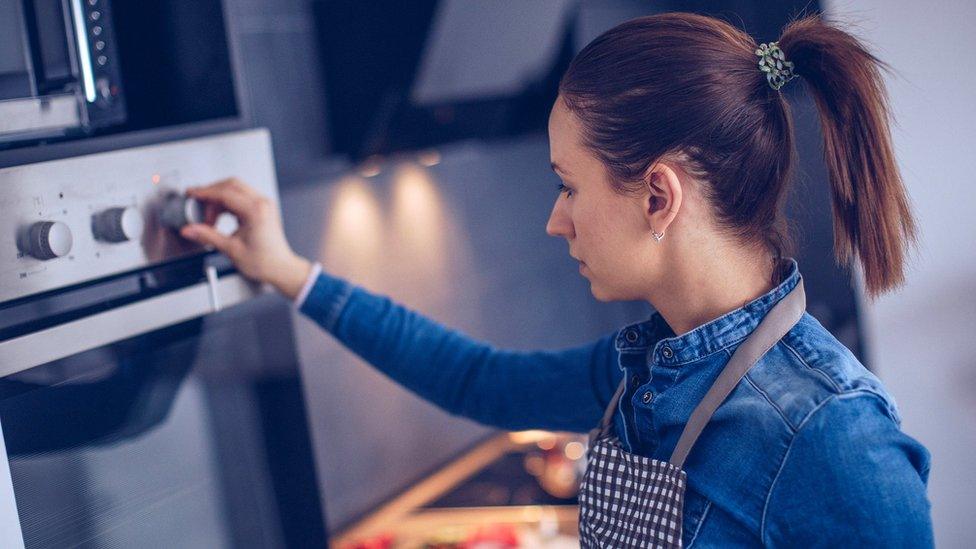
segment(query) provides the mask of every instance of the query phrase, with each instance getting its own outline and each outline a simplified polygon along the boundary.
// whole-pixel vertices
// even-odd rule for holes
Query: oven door
[[[203,281],[43,328],[21,310],[17,325],[38,328],[28,332],[0,325],[0,333],[16,334],[0,342],[0,367],[11,372],[0,379],[0,547],[15,547],[326,547],[327,543],[287,303],[275,295],[256,291],[237,274],[226,273],[217,280]],[[54,317],[90,306],[78,292],[75,296],[54,296],[53,301],[23,304],[21,309],[55,311]],[[100,289],[99,304],[125,300],[127,280],[119,279]],[[234,306],[208,314],[215,296]],[[33,366],[20,370],[13,361]],[[34,365],[52,355],[59,358]]]

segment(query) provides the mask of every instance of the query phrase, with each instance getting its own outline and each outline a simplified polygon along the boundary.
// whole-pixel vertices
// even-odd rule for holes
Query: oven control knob
[[[95,238],[109,242],[123,242],[131,240],[139,240],[143,234],[144,222],[141,213],[134,207],[115,207],[103,211],[93,216],[92,225]]]
[[[164,203],[161,213],[161,220],[164,225],[177,231],[185,225],[191,223],[200,223],[204,222],[204,209],[202,203],[191,197],[183,195],[172,195]]]
[[[33,224],[28,231],[28,253],[34,257],[43,260],[48,260],[67,255],[71,250],[73,239],[70,229],[64,222],[41,221]]]

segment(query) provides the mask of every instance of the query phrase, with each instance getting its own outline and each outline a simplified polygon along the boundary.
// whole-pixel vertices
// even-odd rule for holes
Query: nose
[[[567,208],[566,202],[561,195],[555,202],[546,226],[546,231],[548,235],[555,237],[561,237],[569,239],[575,236],[572,221]]]

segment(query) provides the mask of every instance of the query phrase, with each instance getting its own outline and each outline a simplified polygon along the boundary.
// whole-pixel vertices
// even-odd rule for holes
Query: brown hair
[[[606,166],[615,190],[625,194],[643,189],[643,176],[654,163],[669,155],[684,159],[682,167],[707,183],[703,190],[720,226],[747,244],[763,246],[777,259],[790,253],[791,241],[782,210],[786,186],[791,179],[796,156],[791,112],[783,93],[772,88],[758,67],[757,43],[747,34],[718,19],[690,13],[668,13],[632,19],[608,31],[589,43],[573,60],[559,83],[560,97],[582,122],[585,143]],[[853,36],[814,14],[787,24],[778,43],[796,73],[805,81],[818,109],[824,138],[824,154],[832,190],[835,255],[838,262],[847,265],[855,256],[862,263],[868,295],[874,297],[902,283],[908,246],[915,242],[915,225],[893,153],[888,123],[887,97],[879,68],[890,69]]]

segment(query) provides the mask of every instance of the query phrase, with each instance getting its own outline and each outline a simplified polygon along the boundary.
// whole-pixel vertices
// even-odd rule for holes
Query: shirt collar
[[[767,312],[796,286],[801,277],[796,260],[792,258],[784,258],[786,275],[778,285],[767,293],[742,306],[700,326],[680,336],[676,335],[657,311],[648,320],[626,326],[619,331],[615,339],[615,349],[621,353],[646,353],[653,345],[654,355],[648,354],[648,364],[655,361],[664,366],[676,366],[695,361],[733,344],[749,335],[758,325]]]

